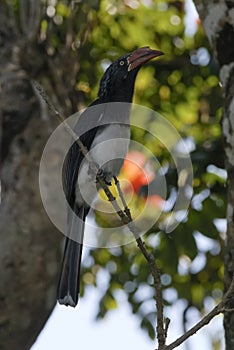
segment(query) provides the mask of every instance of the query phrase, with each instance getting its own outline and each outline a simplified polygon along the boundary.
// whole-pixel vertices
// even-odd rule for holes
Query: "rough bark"
[[[20,31],[7,6],[1,0],[0,5],[0,44],[1,48],[0,63],[0,73],[1,95],[0,101],[1,129],[1,187],[0,228],[0,350],[27,350],[31,347],[49,316],[55,304],[56,287],[60,256],[61,236],[51,223],[43,207],[40,196],[38,180],[38,170],[42,152],[53,126],[50,119],[41,114],[40,105],[31,84],[31,79],[35,73],[27,62],[26,47],[28,55],[36,52],[28,35],[24,36]],[[38,62],[34,61],[34,67],[39,67]]]
[[[48,123],[42,121],[37,113],[32,115],[26,129],[12,142],[7,158],[2,167],[1,175],[2,187],[2,201],[0,209],[1,220],[0,225],[1,244],[0,249],[0,267],[1,271],[0,288],[0,301],[1,305],[0,320],[0,349],[29,349],[49,316],[55,304],[55,294],[60,252],[60,237],[46,215],[40,199],[38,180],[38,168],[42,151],[48,134]]]
[[[212,0],[194,0],[195,4],[199,13],[201,19],[207,36],[217,58],[220,66],[220,79],[222,84],[224,101],[222,126],[224,143],[224,151],[226,168],[228,177],[227,180],[227,228],[226,245],[224,257],[225,272],[224,279],[224,289],[227,290],[234,275],[234,43],[234,1]],[[234,311],[224,313],[224,322],[226,350],[230,350],[234,349]],[[234,296],[230,300],[229,307],[234,309]]]

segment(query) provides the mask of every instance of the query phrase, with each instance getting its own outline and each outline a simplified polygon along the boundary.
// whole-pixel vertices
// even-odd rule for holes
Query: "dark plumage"
[[[155,57],[162,55],[162,51],[152,50],[148,47],[144,47],[120,58],[110,65],[101,79],[98,97],[81,116],[75,128],[80,139],[90,152],[91,156],[102,170],[107,182],[110,181],[113,176],[117,176],[122,165],[128,149],[128,145],[130,137],[130,123],[129,119],[130,109],[129,104],[110,104],[113,102],[126,102],[131,103],[132,101],[136,76],[141,66],[146,62]],[[64,166],[64,176],[63,181],[65,194],[69,205],[68,211],[67,228],[67,234],[60,278],[57,291],[57,298],[60,304],[69,305],[75,307],[78,301],[80,278],[80,267],[85,219],[88,213],[93,200],[96,194],[96,186],[95,179],[89,171],[89,166],[78,146],[77,143],[73,143],[67,155]]]

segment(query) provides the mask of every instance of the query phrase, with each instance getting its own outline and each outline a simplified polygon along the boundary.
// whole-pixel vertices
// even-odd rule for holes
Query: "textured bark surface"
[[[234,275],[234,55],[232,65],[229,63],[229,74],[225,86],[225,93],[226,97],[224,105],[223,122],[223,133],[225,145],[226,163],[226,167],[228,175],[227,187],[228,193],[227,218],[227,232],[226,247],[224,259],[225,265],[225,290],[228,288]],[[226,350],[234,349],[234,311],[224,313],[224,322],[226,345]],[[234,294],[228,306],[232,311],[234,308]],[[233,39],[234,41],[234,34]]]
[[[225,267],[224,288],[226,291],[229,286],[234,275],[234,44],[234,2],[226,0],[196,0],[194,1],[198,11],[208,38],[220,65],[220,79],[222,83],[224,103],[223,110],[223,119],[222,123],[224,144],[225,162],[228,176],[227,183],[227,232],[225,253],[224,260]],[[224,313],[224,322],[226,350],[234,350],[234,311]],[[229,307],[234,309],[234,296],[230,300]]]
[[[24,66],[26,60],[23,60],[26,44],[30,50],[28,38],[18,35],[16,26],[4,4],[0,1],[0,44],[1,48],[0,63],[0,73],[1,95],[0,101],[1,129],[1,195],[0,218],[0,338],[0,350],[29,349],[32,345],[54,307],[56,298],[56,287],[60,256],[60,248],[62,235],[58,233],[47,217],[41,201],[38,182],[38,171],[41,155],[52,126],[50,120],[41,113],[40,105],[32,87],[30,79],[32,71]]]
[[[13,142],[2,168],[1,176],[2,180],[2,201],[0,209],[1,220],[0,225],[0,268],[1,272],[0,287],[0,300],[1,304],[0,321],[0,349],[29,349],[51,312],[55,304],[56,283],[60,256],[60,237],[47,217],[41,202],[38,183],[38,168],[42,149],[47,136],[47,132],[41,132],[44,125],[44,130],[48,130],[48,126],[35,114],[31,119],[24,131]]]

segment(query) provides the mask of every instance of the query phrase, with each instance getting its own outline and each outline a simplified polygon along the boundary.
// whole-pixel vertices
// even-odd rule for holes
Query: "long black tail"
[[[59,303],[64,305],[69,306],[75,307],[78,303],[80,284],[80,269],[83,245],[84,223],[87,212],[83,207],[78,209],[76,217],[74,213],[68,215],[68,236],[65,243],[64,253],[61,272],[57,290],[57,299]],[[76,220],[78,216],[80,220]],[[72,237],[73,239],[68,238]]]

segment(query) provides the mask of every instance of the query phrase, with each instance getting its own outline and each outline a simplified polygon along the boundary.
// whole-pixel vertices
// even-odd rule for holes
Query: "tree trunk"
[[[1,128],[1,179],[0,236],[0,350],[27,350],[31,347],[49,316],[55,304],[56,298],[56,287],[60,256],[60,245],[62,236],[57,231],[51,223],[46,214],[41,201],[38,182],[38,171],[41,155],[51,129],[51,120],[41,117],[40,106],[31,84],[29,74],[22,66],[21,56],[24,49],[24,43],[17,33],[17,29],[14,25],[4,4],[0,1],[0,41],[1,45],[0,68],[1,98],[0,102]]]
[[[225,161],[227,173],[227,229],[226,244],[224,260],[225,269],[224,282],[225,291],[228,288],[234,275],[234,5],[233,1],[213,0],[194,0],[195,4],[197,8],[207,36],[217,58],[220,66],[220,79],[222,84],[224,101],[222,126],[224,143]],[[224,326],[225,332],[226,350],[234,350],[234,312],[224,312]],[[234,309],[234,297],[230,299],[229,307]]]

